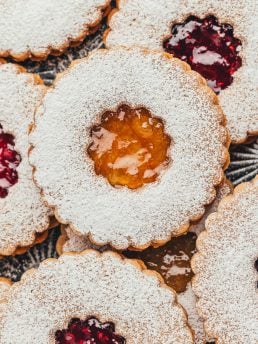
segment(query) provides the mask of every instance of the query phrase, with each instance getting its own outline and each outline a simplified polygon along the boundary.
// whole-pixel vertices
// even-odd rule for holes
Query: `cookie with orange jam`
[[[258,131],[258,61],[256,55],[258,48],[257,22],[258,2],[251,0],[231,0],[226,2],[215,0],[204,1],[200,0],[185,1],[179,0],[165,0],[161,1],[151,0],[144,1],[140,0],[118,0],[118,8],[112,11],[109,18],[109,27],[104,36],[104,40],[108,48],[119,46],[132,47],[136,45],[146,48],[163,50],[189,64],[191,68],[199,73],[206,79],[208,84],[219,96],[222,107],[227,117],[228,125],[233,142],[238,143],[242,142],[250,135],[256,135]]]
[[[0,11],[1,15],[0,26],[0,56],[5,57],[10,56],[19,62],[29,58],[38,60],[45,59],[49,54],[58,55],[71,45],[78,44],[88,35],[94,31],[102,19],[109,12],[111,0],[46,0],[42,1],[38,0],[6,0],[0,2]]]
[[[29,148],[28,135],[34,116],[35,111],[45,93],[45,89],[40,78],[36,76],[29,75],[20,67],[10,64],[2,64],[0,67],[0,255],[9,255],[14,254],[17,248],[29,246],[35,241],[35,236],[40,236],[44,230],[48,229],[52,212],[44,203],[41,199],[39,191],[33,181],[32,174],[32,170],[28,160],[28,152]]]
[[[10,288],[7,299],[2,303],[0,317],[0,342],[7,344],[27,343],[34,344],[66,344],[70,343],[127,344],[139,343],[148,344],[164,343],[179,344],[192,344],[193,340],[191,331],[187,324],[183,308],[177,304],[175,293],[163,283],[161,276],[146,269],[144,265],[136,260],[127,260],[112,252],[106,252],[102,254],[92,250],[87,250],[80,254],[63,255],[57,260],[53,259],[44,261],[37,270],[31,270],[24,274],[22,280]]]
[[[234,194],[226,197],[220,202],[217,212],[210,215],[205,224],[206,230],[199,236],[197,243],[198,253],[192,258],[192,268],[196,275],[193,280],[193,289],[198,298],[197,307],[199,312],[205,320],[205,329],[209,336],[216,339],[218,343],[230,344],[235,343],[243,344],[247,343],[256,344],[258,336],[258,329],[257,325],[258,317],[257,311],[258,307],[257,289],[258,219],[258,176],[251,182],[238,185],[234,190]]]
[[[47,93],[42,106],[38,110],[34,130],[31,134],[32,149],[30,153],[30,161],[34,168],[35,181],[41,189],[47,203],[55,208],[55,215],[61,223],[69,224],[72,229],[80,235],[89,236],[92,241],[98,245],[109,244],[120,251],[129,248],[143,249],[151,245],[160,245],[188,230],[190,221],[197,220],[203,215],[205,206],[213,201],[216,194],[215,187],[221,183],[224,169],[228,163],[228,149],[229,139],[225,124],[225,120],[216,96],[205,84],[202,78],[185,64],[167,54],[139,49],[129,49],[120,48],[112,50],[101,50],[93,52],[89,57],[76,62],[57,81],[53,90]]]

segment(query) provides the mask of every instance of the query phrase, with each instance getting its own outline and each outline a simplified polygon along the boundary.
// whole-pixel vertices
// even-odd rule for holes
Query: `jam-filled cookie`
[[[20,67],[10,64],[2,64],[0,67],[0,255],[9,255],[14,253],[18,247],[30,246],[35,240],[35,233],[41,233],[49,227],[52,211],[45,205],[41,199],[39,191],[33,182],[31,165],[29,165],[28,156],[29,145],[28,140],[28,134],[30,126],[33,121],[35,110],[45,93],[45,89],[40,78],[28,74]]]
[[[253,182],[241,184],[235,188],[234,194],[226,197],[220,203],[217,212],[210,215],[205,223],[206,230],[199,236],[197,243],[198,253],[192,258],[192,267],[196,275],[193,280],[193,290],[199,298],[197,308],[205,320],[205,328],[209,336],[217,339],[218,343],[256,344],[258,337],[258,329],[257,325],[258,319],[257,277],[258,237],[258,176]]]
[[[71,44],[78,43],[82,41],[97,25],[106,14],[111,0],[43,0],[5,0],[0,2],[0,11],[1,15],[0,22],[0,57],[10,56],[19,61],[29,58],[42,59],[46,58],[48,54],[60,54]]]
[[[253,135],[258,134],[258,61],[257,57],[258,43],[257,24],[258,2],[251,0],[233,0],[227,1],[209,0],[205,1],[199,0],[186,1],[178,0],[165,0],[161,1],[151,0],[144,1],[140,0],[118,0],[119,10],[115,10],[110,16],[109,24],[110,28],[105,35],[105,40],[107,47],[122,46],[140,46],[152,49],[162,49],[188,63],[207,80],[208,84],[219,96],[221,104],[228,120],[228,126],[233,142],[239,143],[245,140],[248,134]]]
[[[192,290],[191,283],[193,272],[191,268],[190,261],[193,255],[196,251],[196,243],[197,235],[204,230],[204,224],[208,215],[216,211],[219,203],[221,199],[232,192],[232,186],[228,181],[224,181],[218,188],[216,198],[212,204],[207,208],[205,214],[201,220],[196,224],[191,225],[188,234],[173,239],[165,245],[157,248],[151,247],[141,252],[125,251],[122,253],[128,258],[139,259],[143,261],[147,268],[156,271],[161,274],[166,284],[177,292],[179,301],[183,306],[187,312],[189,324],[194,332],[194,340],[195,344],[203,344],[206,338],[203,323],[203,319],[198,315],[196,307],[196,298]],[[57,250],[60,254],[64,252],[81,252],[88,248],[93,248],[103,252],[109,248],[106,246],[97,246],[91,243],[87,238],[78,235],[74,233],[69,226],[63,226],[62,233],[57,243]]]
[[[204,206],[212,202],[216,194],[214,187],[222,182],[223,170],[228,165],[228,135],[225,126],[225,120],[215,94],[207,87],[202,78],[185,64],[167,54],[138,49],[131,50],[120,48],[112,50],[99,50],[94,52],[87,58],[74,63],[71,68],[60,77],[51,91],[47,93],[42,106],[38,109],[35,127],[31,137],[32,149],[30,153],[30,160],[35,169],[35,179],[49,205],[54,207],[56,216],[61,223],[70,224],[72,229],[82,235],[89,236],[93,242],[99,245],[109,244],[120,250],[130,247],[143,249],[152,244],[163,244],[171,238],[187,231],[190,221],[197,220],[204,214]]]
[[[79,343],[122,344],[140,343],[145,344],[167,343],[172,344],[188,344],[193,343],[192,334],[186,323],[186,317],[182,308],[177,304],[175,293],[163,283],[161,276],[146,269],[144,265],[136,260],[127,260],[112,252],[108,252],[101,254],[93,250],[87,250],[80,254],[63,255],[57,260],[47,260],[42,263],[38,270],[31,270],[24,274],[22,280],[14,285],[9,292],[0,316],[0,343],[11,344],[21,343],[40,344],[52,343],[57,344]]]

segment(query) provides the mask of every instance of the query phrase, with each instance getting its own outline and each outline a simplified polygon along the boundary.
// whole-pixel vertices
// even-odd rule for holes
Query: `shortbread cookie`
[[[45,59],[49,53],[59,54],[62,52],[72,43],[79,42],[83,40],[101,20],[106,12],[111,0],[46,0],[42,1],[38,0],[5,0],[0,2],[0,11],[1,15],[0,22],[0,56],[10,56],[20,61],[29,58]]]
[[[28,246],[34,242],[35,238],[35,233],[41,233],[49,227],[49,217],[53,212],[45,205],[41,199],[39,191],[33,182],[32,177],[32,169],[28,161],[28,152],[29,148],[28,139],[28,134],[30,126],[33,121],[34,113],[42,98],[45,93],[45,89],[40,78],[32,75],[26,74],[22,68],[11,64],[2,64],[0,67],[0,171],[0,255],[10,255],[19,247]]]
[[[231,182],[226,179],[225,179],[217,189],[217,194],[215,200],[206,208],[204,216],[196,223],[194,223],[190,226],[189,231],[197,234],[198,236],[204,229],[205,231],[205,222],[210,214],[216,212],[219,204],[222,199],[227,196],[233,192],[233,187],[231,183]]]
[[[211,203],[216,194],[214,186],[218,185],[223,177],[223,169],[228,165],[228,137],[223,114],[212,91],[206,86],[198,74],[189,70],[188,66],[166,54],[138,49],[129,50],[121,49],[96,51],[87,58],[77,62],[59,79],[54,88],[46,96],[43,104],[38,111],[34,130],[31,136],[32,149],[30,153],[30,160],[35,169],[35,179],[49,205],[55,207],[55,214],[61,223],[70,224],[73,230],[85,236],[89,235],[92,241],[98,245],[110,244],[120,250],[132,247],[143,249],[152,244],[163,244],[173,236],[179,235],[187,231],[190,221],[199,219],[203,214],[205,205]]]
[[[196,306],[197,299],[193,291],[190,282],[187,286],[187,289],[183,292],[178,294],[178,300],[180,303],[184,308],[185,309],[188,316],[188,320],[189,324],[194,332],[194,343],[197,344],[203,344],[209,341],[205,333],[203,320],[198,314]]]
[[[96,326],[99,325],[99,332],[100,343],[113,343],[124,344],[139,343],[146,344],[157,343],[184,344],[193,343],[192,334],[186,323],[186,319],[183,309],[177,305],[175,293],[164,285],[160,276],[148,270],[137,261],[127,260],[112,252],[100,254],[96,251],[89,250],[79,254],[62,255],[58,260],[47,260],[41,264],[38,270],[31,270],[24,275],[21,282],[16,283],[11,289],[0,319],[0,343],[11,344],[21,343],[39,344],[54,343],[58,344],[69,343],[68,337],[81,335],[86,342],[91,340],[96,334]],[[109,342],[100,341],[104,334],[109,338]],[[114,325],[105,326],[107,322]]]
[[[2,303],[6,302],[8,293],[9,293],[10,288],[12,283],[7,279],[5,278],[0,277],[0,308]]]
[[[177,292],[179,301],[183,306],[187,312],[189,323],[194,333],[194,340],[195,344],[202,344],[206,338],[203,321],[198,315],[195,303],[196,299],[193,293],[191,285],[191,281],[193,274],[190,264],[190,260],[195,252],[195,247],[197,235],[203,231],[205,222],[208,216],[217,210],[218,205],[222,198],[228,195],[232,192],[232,186],[226,179],[218,188],[216,198],[212,204],[207,208],[203,217],[198,223],[191,225],[189,231],[194,233],[188,233],[187,235],[174,238],[164,246],[156,248],[149,248],[141,252],[133,252],[127,251],[122,253],[128,258],[132,258],[141,259],[147,267],[160,273],[164,279],[165,283]],[[66,252],[81,252],[88,248],[93,248],[103,252],[108,249],[108,246],[97,246],[91,243],[87,238],[78,235],[73,232],[69,226],[63,226],[62,234],[59,238],[57,244],[57,250],[59,254]]]
[[[193,281],[193,290],[199,298],[197,306],[201,315],[205,320],[205,327],[209,336],[217,339],[217,343],[229,344],[233,343],[244,344],[257,344],[258,334],[257,321],[258,323],[257,273],[255,264],[258,254],[258,176],[253,182],[241,184],[235,189],[234,194],[223,199],[219,205],[218,212],[210,215],[206,222],[206,230],[199,237],[197,244],[199,252],[192,258],[192,267],[196,275]]]
[[[108,48],[116,46],[139,46],[152,49],[162,49],[189,63],[193,69],[198,71],[208,80],[208,84],[219,94],[220,101],[228,120],[228,126],[233,142],[239,143],[244,141],[248,135],[258,134],[258,61],[256,53],[258,49],[258,28],[257,24],[258,2],[251,0],[231,0],[226,2],[215,0],[202,1],[198,0],[187,1],[177,0],[165,0],[161,1],[151,0],[118,0],[119,10],[112,11],[109,21],[110,28],[105,35],[105,43]]]

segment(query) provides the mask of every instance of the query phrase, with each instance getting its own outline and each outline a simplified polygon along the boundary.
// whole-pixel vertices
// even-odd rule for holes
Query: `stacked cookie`
[[[205,343],[212,340],[218,343],[258,343],[257,316],[258,178],[234,188],[223,175],[229,164],[229,147],[231,140],[238,145],[258,133],[257,91],[258,81],[256,52],[258,37],[253,31],[258,22],[249,14],[258,11],[257,1],[231,1],[226,5],[214,0],[185,2],[124,0],[117,3],[111,12],[110,1],[98,0],[44,2],[39,7],[39,0],[20,1],[8,0],[0,4],[2,34],[0,38],[0,57],[11,57],[10,63],[1,60],[0,71],[0,255],[5,256],[21,254],[46,238],[48,230],[60,222],[63,231],[56,245],[60,259],[47,259],[36,269],[27,270],[20,281],[11,285],[10,280],[0,279],[0,344],[30,343],[83,344],[161,343],[168,344]],[[80,45],[84,38],[97,30],[102,20],[108,14],[108,28],[104,34],[105,49],[98,49],[85,58],[75,60],[68,69],[57,77],[53,87],[47,88],[38,76],[29,73],[11,61],[38,60],[61,54],[70,45]]]

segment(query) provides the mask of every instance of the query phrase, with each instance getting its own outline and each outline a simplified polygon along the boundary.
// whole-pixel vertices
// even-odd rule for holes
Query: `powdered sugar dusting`
[[[230,183],[229,181],[225,180],[217,189],[217,194],[215,199],[212,204],[208,206],[203,217],[202,216],[201,220],[196,223],[191,225],[189,229],[190,232],[195,232],[198,236],[205,228],[205,222],[208,216],[212,213],[216,212],[219,204],[220,202],[223,198],[231,193],[233,188]]]
[[[9,293],[10,288],[11,284],[12,283],[8,283],[10,282],[2,278],[0,278],[0,310],[1,308],[1,304],[5,302],[6,302],[8,293]],[[0,315],[1,317],[1,313]]]
[[[169,240],[170,236],[187,230],[189,220],[199,218],[204,212],[204,205],[211,202],[215,195],[214,185],[220,183],[227,154],[225,147],[227,140],[227,133],[222,124],[223,116],[212,92],[203,84],[195,72],[185,72],[185,65],[178,60],[169,58],[164,54],[138,50],[116,49],[114,50],[100,50],[93,53],[88,58],[78,61],[59,80],[52,91],[47,94],[42,107],[38,111],[35,130],[31,136],[31,142],[34,147],[30,156],[31,163],[36,167],[35,176],[37,183],[43,190],[45,198],[49,204],[55,206],[58,219],[62,222],[71,224],[72,228],[84,235],[90,234],[93,241],[101,246],[110,243],[118,249],[125,249],[129,246],[148,246],[152,241]],[[92,125],[100,120],[100,115],[106,110],[116,109],[122,103],[126,103],[133,107],[145,106],[153,115],[164,119],[166,132],[172,137],[173,142],[171,150],[172,163],[158,181],[135,191],[113,188],[104,178],[95,175],[93,164],[86,151],[90,138],[89,131]]]
[[[251,183],[241,184],[236,188],[233,196],[228,196],[221,201],[218,212],[209,216],[206,222],[206,231],[201,234],[197,241],[199,253],[194,256],[192,263],[193,270],[197,275],[193,283],[194,291],[200,299],[196,305],[205,319],[206,331],[212,337],[218,338],[218,342],[227,344],[236,343],[243,344],[247,343],[257,344],[258,330],[257,324],[258,320],[257,277],[257,272],[254,265],[258,255],[258,237],[257,233],[258,225],[258,177]]]
[[[140,46],[153,49],[162,49],[163,44],[163,40],[171,34],[171,29],[173,24],[183,22],[190,14],[202,18],[210,14],[215,15],[221,23],[228,23],[232,25],[234,29],[234,35],[242,41],[242,50],[240,53],[243,61],[243,65],[234,75],[234,80],[232,85],[225,90],[221,92],[219,97],[228,120],[228,127],[234,142],[239,142],[244,140],[248,134],[254,133],[258,133],[258,94],[257,90],[258,86],[258,60],[257,56],[258,44],[258,22],[257,18],[258,8],[258,2],[251,0],[231,0],[226,2],[214,0],[208,0],[204,1],[198,0],[185,1],[177,0],[165,0],[161,1],[151,0],[119,0],[119,6],[120,10],[113,15],[109,23],[111,30],[106,39],[106,43],[107,47],[122,46]]]
[[[134,344],[138,343],[149,344],[160,342],[175,344],[193,344],[191,332],[185,323],[186,319],[181,308],[176,305],[174,293],[161,285],[157,277],[149,272],[143,273],[138,267],[110,252],[100,255],[95,251],[86,251],[82,254],[62,256],[58,261],[46,261],[40,265],[39,269],[25,274],[21,283],[12,286],[1,322],[0,343],[9,344],[27,343],[34,344],[55,344],[54,335],[55,331],[66,327],[71,318],[76,317],[84,319],[90,316],[95,316],[102,321],[113,321],[116,327],[116,331],[123,336],[128,344]]]
[[[35,186],[32,179],[32,169],[28,161],[28,151],[29,147],[28,140],[28,135],[29,125],[32,123],[35,110],[42,98],[45,92],[45,87],[36,83],[31,75],[22,72],[17,66],[10,64],[0,65],[0,122],[4,131],[14,135],[15,141],[15,148],[21,156],[21,162],[17,169],[19,178],[17,183],[10,189],[7,198],[0,198],[0,254],[12,254],[17,246],[26,246],[31,244],[34,240],[34,233],[42,231],[48,227],[50,212],[49,208],[45,206],[41,200],[39,191]]]
[[[46,0],[42,1],[38,0],[6,0],[0,2],[0,11],[1,15],[0,22],[0,55],[5,56],[9,54],[21,57],[25,54],[25,59],[30,53],[39,56],[46,55],[52,50],[63,50],[71,41],[84,38],[89,30],[90,26],[98,23],[102,17],[102,9],[108,6],[111,0]]]
[[[94,244],[86,237],[73,232],[70,226],[64,226],[63,231],[65,231],[66,240],[63,244],[61,248],[62,253],[69,252],[75,252],[79,253],[87,249],[94,249],[99,251],[102,252],[110,248],[107,246],[99,246]]]
[[[178,294],[178,300],[182,306],[183,306],[186,311],[188,316],[188,320],[189,324],[194,332],[194,343],[197,344],[201,344],[205,343],[208,339],[207,339],[205,334],[204,327],[203,319],[198,315],[196,307],[196,301],[197,301],[192,289],[191,285],[189,284],[185,292]]]

